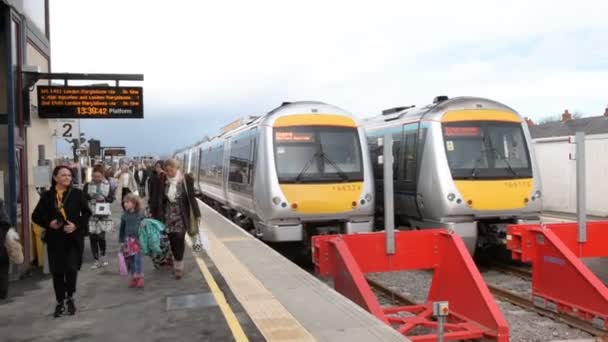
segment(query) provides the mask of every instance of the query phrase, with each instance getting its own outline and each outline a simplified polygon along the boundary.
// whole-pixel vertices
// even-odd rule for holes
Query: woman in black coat
[[[164,216],[163,198],[165,189],[165,185],[167,177],[163,169],[163,161],[158,160],[154,166],[154,170],[151,175],[148,181],[148,204],[150,211],[150,215],[155,219],[163,222],[165,221]]]
[[[32,215],[32,221],[45,229],[45,240],[47,245],[49,266],[53,277],[53,282],[57,304],[55,309],[54,316],[59,318],[65,311],[67,305],[68,314],[73,315],[76,310],[72,295],[76,292],[77,272],[81,269],[84,246],[84,238],[91,212],[83,192],[76,188],[72,187],[72,174],[69,168],[65,166],[57,166],[53,172],[52,186],[50,190],[43,193]]]
[[[8,231],[11,226],[5,209],[4,202],[0,199],[0,299],[6,299],[8,292],[9,270],[9,259],[8,254],[5,247],[6,236]]]

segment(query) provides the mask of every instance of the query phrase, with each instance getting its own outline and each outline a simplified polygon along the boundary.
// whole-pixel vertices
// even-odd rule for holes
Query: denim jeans
[[[137,253],[137,254],[129,256],[126,259],[128,270],[130,274],[144,273],[143,272],[142,257],[141,253]]]

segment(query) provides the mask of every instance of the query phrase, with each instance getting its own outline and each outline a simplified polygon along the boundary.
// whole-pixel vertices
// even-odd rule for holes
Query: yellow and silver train
[[[241,225],[249,228],[263,240],[274,242],[301,241],[310,242],[309,236],[317,234],[368,232],[373,230],[374,220],[374,187],[371,165],[364,132],[349,113],[337,107],[319,102],[285,103],[263,116],[250,118],[226,126],[222,134],[192,147],[180,151],[175,157],[184,161],[184,168],[192,172],[197,180],[198,191],[203,198],[228,214]]]
[[[409,107],[392,108],[364,122],[376,183],[376,209],[378,217],[382,216],[383,200],[383,166],[378,161],[382,151],[381,140],[386,133],[391,134],[393,139],[395,216],[397,224],[416,229],[446,227],[462,236],[470,252],[504,243],[506,224],[527,220],[538,220],[541,209],[541,184],[528,129],[524,119],[514,110],[505,105],[488,99],[472,97],[461,97],[450,99],[440,95],[431,104],[421,108]]]

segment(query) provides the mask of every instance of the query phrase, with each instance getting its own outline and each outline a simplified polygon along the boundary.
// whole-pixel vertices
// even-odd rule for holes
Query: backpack
[[[139,239],[141,247],[141,250],[144,255],[148,255],[153,256],[161,253],[161,233],[166,229],[163,223],[157,220],[148,218],[142,220],[139,231]]]

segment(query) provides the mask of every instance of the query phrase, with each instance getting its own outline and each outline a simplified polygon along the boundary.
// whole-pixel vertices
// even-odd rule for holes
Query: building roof
[[[576,132],[583,132],[587,135],[598,134],[604,134],[608,133],[608,116],[596,116],[594,117],[586,117],[578,119],[563,120],[541,124],[534,124],[529,127],[530,133],[533,139],[566,136],[571,136],[576,134]]]

